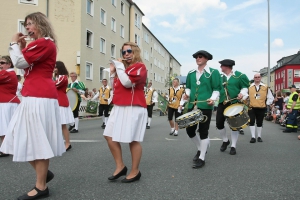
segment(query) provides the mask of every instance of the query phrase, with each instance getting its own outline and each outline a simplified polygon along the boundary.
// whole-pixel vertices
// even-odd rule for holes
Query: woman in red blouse
[[[7,133],[0,150],[5,153],[13,154],[13,161],[22,162],[28,161],[32,166],[36,173],[36,182],[34,188],[17,199],[35,199],[49,196],[49,191],[46,183],[53,179],[54,175],[48,170],[49,164],[49,159],[55,156],[61,156],[65,151],[60,120],[60,114],[58,102],[57,100],[58,96],[55,84],[52,79],[52,74],[54,70],[57,55],[56,38],[52,26],[45,15],[39,12],[28,14],[25,19],[24,24],[29,36],[34,40],[26,46],[25,36],[21,33],[14,34],[9,49],[10,56],[14,65],[18,68],[25,70],[23,87],[21,92],[23,97],[21,103],[17,108],[9,124]]]
[[[114,180],[127,174],[127,168],[124,163],[122,157],[122,152],[120,142],[125,143],[129,143],[132,159],[132,167],[130,173],[122,181],[123,183],[127,183],[139,180],[141,176],[141,172],[139,170],[139,165],[142,153],[142,147],[140,143],[143,141],[147,120],[147,107],[144,95],[144,87],[146,83],[147,73],[146,67],[142,62],[140,55],[140,48],[134,43],[128,42],[122,45],[122,51],[123,59],[119,59],[118,61],[111,61],[110,72],[111,70],[111,80],[113,92],[112,102],[114,106],[112,110],[103,134],[104,135],[116,163],[116,168],[112,176],[107,179]]]
[[[0,59],[0,128],[0,137],[2,142],[4,140],[8,125],[20,101],[16,95],[17,87],[18,86],[18,82],[16,74],[14,70],[14,66],[9,56],[2,56]],[[0,152],[0,157],[5,157],[10,155]]]
[[[67,125],[67,124],[72,125],[74,124],[74,119],[72,111],[69,105],[69,101],[66,94],[66,90],[68,85],[68,78],[69,74],[63,62],[57,60],[54,72],[56,76],[56,80],[55,82],[58,94],[58,100],[60,111],[61,122],[62,126],[62,130],[65,141],[65,145],[66,151],[70,150],[72,147],[70,143],[69,132]]]

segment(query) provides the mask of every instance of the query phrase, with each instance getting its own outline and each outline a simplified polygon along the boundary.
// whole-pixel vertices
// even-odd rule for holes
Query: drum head
[[[244,108],[245,107],[241,104],[235,104],[231,105],[224,110],[224,115],[227,116],[234,116],[242,112]]]
[[[187,118],[187,117],[195,115],[195,114],[200,112],[200,110],[195,110],[191,111],[182,115],[175,119],[177,119],[178,120]]]
[[[71,109],[73,110],[71,111],[74,111],[78,103],[78,98],[77,93],[72,90],[73,89],[68,88],[67,91],[66,95],[67,95]]]

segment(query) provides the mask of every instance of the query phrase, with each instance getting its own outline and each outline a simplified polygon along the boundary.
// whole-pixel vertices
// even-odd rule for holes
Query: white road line
[[[173,139],[165,138],[165,139],[170,141],[174,140],[174,141],[179,139]]]
[[[70,140],[70,142],[79,142],[80,144],[80,142],[84,143],[84,142],[88,143],[88,142],[92,143],[93,142],[101,142],[104,140]]]

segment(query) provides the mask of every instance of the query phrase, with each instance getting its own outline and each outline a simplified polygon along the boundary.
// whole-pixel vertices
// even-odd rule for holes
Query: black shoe
[[[6,157],[10,155],[8,154],[7,154],[0,152],[0,157]]]
[[[114,176],[115,175],[108,177],[108,180],[115,180],[122,176],[126,176],[127,172],[127,167],[125,166],[119,173]]]
[[[67,151],[69,151],[72,147],[70,144],[66,150]]]
[[[150,125],[149,127],[147,124],[146,129],[150,129]]]
[[[105,127],[105,123],[103,122],[104,123],[100,126],[103,128]]]
[[[200,168],[204,166],[205,165],[205,161],[203,161],[203,160],[198,158],[195,162],[193,166],[194,169]]]
[[[251,138],[250,143],[255,143],[256,141],[256,139],[255,138]]]
[[[69,132],[71,133],[76,133],[80,132],[76,129],[74,129]]]
[[[235,155],[236,153],[236,148],[232,147],[231,146],[230,155]]]
[[[31,200],[44,198],[49,196],[49,191],[48,187],[44,190],[42,191],[35,187],[33,189],[37,191],[37,194],[33,196],[28,196],[27,194],[21,195],[23,196],[18,197],[18,200]]]
[[[169,135],[173,135],[175,131],[174,129],[174,131],[169,133]]]
[[[263,142],[260,136],[259,138],[258,136],[257,141],[258,142]]]
[[[242,135],[244,135],[244,131],[242,130],[243,129],[239,130],[239,133]]]
[[[201,152],[198,150],[196,154],[193,159],[194,162],[198,160],[197,159],[199,158]]]
[[[48,170],[46,179],[46,183],[50,182],[54,177],[54,174],[49,170]]]
[[[105,124],[101,126],[103,130],[104,128],[105,130],[106,125]]]
[[[175,131],[174,136],[178,136],[178,132],[176,133]]]
[[[71,131],[75,126],[75,123],[73,126],[69,126],[69,129],[67,130]]]
[[[124,183],[128,183],[132,182],[137,181],[139,180],[141,176],[141,172],[139,170],[139,173],[134,177],[130,179],[128,179],[124,178],[121,182]]]
[[[289,130],[285,130],[281,132],[287,133],[291,133],[293,131]]]
[[[221,145],[220,151],[223,152],[227,149],[227,147],[230,143],[229,139],[227,142],[223,142],[222,147]]]

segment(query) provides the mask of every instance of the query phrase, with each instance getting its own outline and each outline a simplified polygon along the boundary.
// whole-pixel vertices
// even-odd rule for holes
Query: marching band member
[[[211,68],[207,65],[208,60],[212,60],[213,56],[209,52],[201,50],[193,54],[193,58],[195,58],[198,68],[190,71],[187,76],[186,85],[186,93],[184,97],[187,100],[189,97],[188,108],[188,112],[192,111],[195,106],[202,111],[203,115],[207,115],[207,120],[203,123],[199,123],[199,136],[196,131],[198,124],[194,125],[190,127],[186,128],[186,132],[193,142],[197,146],[198,150],[196,154],[193,159],[194,163],[193,168],[202,168],[205,164],[205,155],[210,142],[209,141],[208,132],[211,120],[212,112],[215,102],[218,98],[220,93],[220,74],[218,70]]]
[[[267,85],[263,84],[261,81],[261,75],[258,73],[254,75],[254,82],[250,85],[249,90],[249,100],[250,104],[249,105],[248,114],[250,118],[250,121],[249,126],[252,138],[251,137],[250,143],[254,143],[256,142],[255,131],[255,120],[256,122],[257,128],[256,128],[258,136],[257,139],[258,142],[262,142],[261,135],[262,127],[265,114],[267,106],[272,104],[274,98],[271,91],[270,90]]]
[[[2,56],[0,59],[0,128],[1,126],[0,133],[0,138],[2,142],[4,140],[8,125],[16,109],[20,102],[20,101],[16,95],[17,88],[18,84],[18,82],[16,74],[14,70],[14,66],[9,56]],[[0,152],[0,157],[5,157],[10,155]]]
[[[35,40],[26,45],[25,36],[21,33],[16,33],[12,38],[9,49],[10,56],[14,65],[18,68],[25,69],[24,79],[25,79],[21,93],[23,97],[21,103],[17,108],[8,126],[7,133],[0,150],[5,153],[13,154],[13,161],[22,162],[28,161],[32,166],[36,173],[36,182],[34,188],[27,193],[19,197],[19,200],[44,198],[49,196],[49,190],[46,183],[53,179],[54,174],[48,170],[49,164],[49,159],[55,156],[60,156],[65,152],[65,148],[62,136],[59,107],[57,99],[58,97],[55,85],[52,79],[52,73],[55,66],[57,51],[56,40],[52,26],[45,15],[39,12],[35,12],[26,16],[24,24],[29,36]]]
[[[109,112],[110,102],[108,101],[111,95],[111,89],[107,84],[107,79],[102,79],[102,83],[103,85],[104,86],[100,87],[99,92],[91,99],[94,100],[98,98],[99,98],[99,103],[100,101],[99,108],[99,116],[102,117],[103,123],[101,127],[104,129],[106,126],[109,114]],[[104,112],[104,119],[103,116],[103,110]]]
[[[151,122],[152,118],[153,107],[154,107],[156,102],[159,102],[157,101],[158,95],[155,89],[153,88],[152,87],[152,82],[149,82],[145,91],[145,97],[147,105],[148,120],[147,123],[146,128],[149,129],[150,129]]]
[[[113,89],[113,93],[112,102],[114,106],[112,110],[103,134],[116,163],[116,168],[112,176],[107,179],[111,180],[115,180],[127,174],[127,168],[124,164],[122,156],[122,151],[120,143],[129,143],[129,147],[131,152],[132,162],[132,168],[129,174],[121,181],[124,183],[128,183],[136,181],[140,179],[141,173],[139,170],[139,165],[142,154],[142,147],[140,143],[143,141],[146,128],[145,125],[147,121],[147,117],[146,102],[144,96],[144,87],[146,83],[147,73],[146,67],[142,62],[140,55],[140,48],[135,43],[129,42],[125,42],[122,47],[123,63],[121,59],[118,61],[111,61],[110,70],[111,81]]]
[[[77,75],[75,72],[71,72],[70,74],[71,80],[72,82],[68,84],[68,88],[70,88],[75,92],[77,93],[78,101],[78,103],[74,111],[73,110],[73,114],[75,122],[76,123],[72,126],[69,126],[69,129],[70,133],[78,133],[79,120],[78,115],[79,117],[79,109],[82,98],[81,97],[85,92],[85,86],[83,82],[77,80]]]
[[[225,151],[230,142],[227,136],[225,127],[224,126],[225,118],[224,114],[224,110],[233,103],[237,103],[237,100],[230,101],[226,102],[226,95],[224,87],[225,87],[228,93],[229,99],[237,98],[237,99],[241,100],[241,99],[245,100],[248,96],[249,79],[246,75],[238,71],[233,71],[233,67],[235,64],[235,60],[225,59],[219,62],[221,65],[220,67],[223,73],[221,76],[221,82],[223,85],[220,94],[220,99],[219,104],[217,109],[216,124],[218,130],[223,140],[223,143],[220,149],[221,153]],[[232,143],[230,152],[231,156],[236,154],[236,145],[239,135],[239,131],[235,131],[231,130],[231,135]],[[224,104],[225,101],[225,106]]]
[[[56,79],[55,84],[57,89],[58,95],[58,100],[60,111],[62,130],[64,137],[65,141],[65,145],[66,151],[70,150],[72,147],[70,143],[69,131],[67,127],[67,124],[73,125],[74,123],[74,119],[72,111],[69,105],[69,101],[66,94],[66,91],[68,83],[68,74],[69,74],[63,62],[59,61],[57,61],[54,70],[55,75],[56,73]]]
[[[173,121],[173,117],[175,114],[175,119],[179,117],[181,115],[182,111],[182,105],[184,104],[183,95],[185,91],[185,89],[179,85],[179,80],[178,78],[174,78],[172,82],[172,84],[173,86],[169,88],[168,109],[168,119],[171,129],[170,135],[178,136],[178,123]]]

